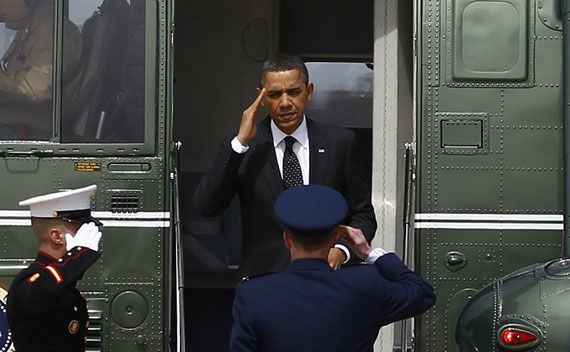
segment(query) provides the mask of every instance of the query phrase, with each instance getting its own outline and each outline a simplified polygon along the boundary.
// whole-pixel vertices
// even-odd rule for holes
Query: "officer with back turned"
[[[411,270],[393,253],[389,253],[380,248],[372,249],[361,231],[352,227],[341,225],[349,213],[349,207],[344,197],[334,189],[320,185],[296,186],[282,192],[275,201],[274,210],[276,216],[285,228],[283,233],[284,245],[291,253],[291,264],[281,273],[260,276],[243,281],[237,286],[233,309],[234,322],[230,345],[230,352],[270,351],[274,352],[305,351],[372,352],[374,342],[382,326],[423,313],[435,303],[434,289],[422,278]],[[357,256],[366,261],[367,265],[357,265],[333,271],[327,261],[329,252],[339,237],[343,238]]]

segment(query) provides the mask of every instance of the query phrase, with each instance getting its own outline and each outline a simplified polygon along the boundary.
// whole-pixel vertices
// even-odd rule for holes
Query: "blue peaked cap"
[[[291,232],[295,235],[302,237],[322,237],[331,233],[335,227],[344,221],[348,213],[348,205],[344,197],[337,191],[329,187],[320,185],[304,185],[291,188],[281,193],[276,200],[274,206],[274,212],[279,221]]]

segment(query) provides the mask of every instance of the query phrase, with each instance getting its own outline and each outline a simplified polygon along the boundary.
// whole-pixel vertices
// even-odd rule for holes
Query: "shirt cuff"
[[[346,260],[342,263],[344,264],[347,263],[350,259],[350,253],[347,247],[341,244],[335,244],[335,246],[334,247],[339,249],[343,251],[344,252],[346,256]]]
[[[387,253],[388,252],[381,248],[374,248],[369,254],[365,260],[366,264],[372,264],[380,257]]]
[[[249,147],[250,146],[243,146],[237,137],[236,135],[231,141],[231,146],[234,151],[239,154],[242,154],[248,151]]]

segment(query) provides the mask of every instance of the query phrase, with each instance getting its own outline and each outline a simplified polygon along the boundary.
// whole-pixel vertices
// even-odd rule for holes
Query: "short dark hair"
[[[64,220],[60,218],[45,218],[31,217],[32,228],[36,234],[40,244],[43,242],[47,242],[48,240],[49,231],[53,228],[61,229],[64,233],[73,231],[77,231],[80,225]]]
[[[260,88],[262,88],[265,82],[265,76],[266,72],[277,72],[293,70],[299,70],[302,81],[306,84],[310,83],[309,82],[309,77],[308,70],[305,64],[299,57],[291,55],[285,54],[280,54],[275,57],[265,61],[261,68],[260,75]]]
[[[327,235],[316,237],[308,237],[295,235],[294,233],[289,232],[293,241],[302,249],[306,251],[313,251],[321,249],[327,246],[333,235],[332,231],[329,235]]]

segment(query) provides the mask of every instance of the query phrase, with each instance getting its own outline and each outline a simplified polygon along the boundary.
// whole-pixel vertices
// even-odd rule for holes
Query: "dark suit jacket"
[[[240,267],[242,275],[252,275],[283,270],[290,263],[290,255],[282,240],[283,228],[276,219],[273,210],[274,201],[283,190],[282,180],[275,155],[270,125],[271,117],[267,118],[258,123],[257,135],[248,143],[250,148],[244,155],[234,152],[230,143],[233,135],[222,142],[220,153],[212,166],[204,175],[193,197],[194,208],[201,216],[211,216],[220,215],[229,205],[233,197],[238,193],[241,204],[242,220],[242,259]],[[310,168],[309,183],[327,185],[337,190],[345,196],[349,205],[349,214],[346,221],[347,225],[361,229],[368,241],[373,238],[376,228],[376,221],[370,199],[370,186],[366,181],[359,155],[355,151],[355,135],[350,131],[340,127],[323,124],[307,119],[307,124],[310,149]]]
[[[432,287],[418,275],[408,269],[392,252],[381,257],[372,265],[358,265],[332,271],[327,262],[319,259],[302,259],[293,261],[284,272],[254,278],[238,284],[233,308],[234,322],[230,345],[230,352],[245,351],[326,351],[330,352],[373,351],[373,344],[381,326],[423,313],[436,301]]]

